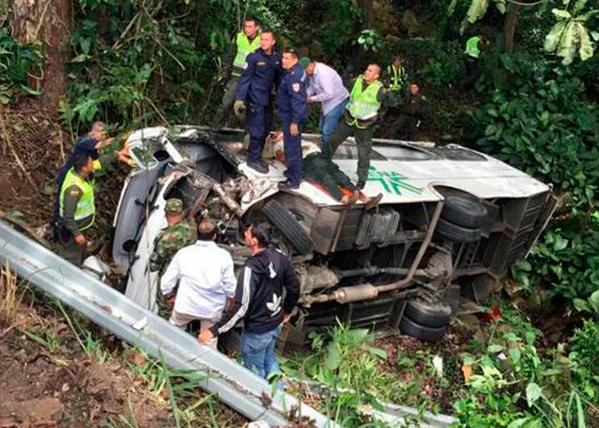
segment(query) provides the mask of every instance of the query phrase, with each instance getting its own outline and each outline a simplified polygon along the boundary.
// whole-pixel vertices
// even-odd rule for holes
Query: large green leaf
[[[579,14],[585,6],[587,2],[587,0],[578,0],[575,4],[573,9],[572,10],[572,14],[575,16]]]
[[[447,12],[449,16],[452,16],[455,11],[455,10],[458,0],[451,0],[450,4],[448,6]]]
[[[553,27],[550,31],[545,38],[544,47],[545,51],[550,52],[554,52],[557,48],[563,31],[567,24],[567,21],[558,21]]]
[[[526,397],[528,404],[529,407],[532,407],[533,403],[537,401],[542,395],[542,391],[540,386],[537,384],[533,382],[532,382],[527,385],[526,390]]]
[[[553,10],[552,8],[552,13],[559,19],[569,19],[573,16],[566,10],[558,9],[554,8]]]
[[[599,314],[599,290],[595,291],[594,291],[589,298],[589,302],[590,304],[593,308],[596,313]]]
[[[496,8],[501,12],[499,13],[505,14],[506,10],[507,3],[506,0],[495,0],[496,4]]]
[[[580,41],[579,54],[582,61],[584,61],[592,57],[594,52],[594,47],[587,30],[581,23],[576,23],[577,28]]]
[[[462,35],[469,23],[472,24],[484,16],[488,8],[488,0],[472,0],[472,1],[464,19],[461,24],[460,28],[460,32]]]
[[[578,32],[574,22],[569,22],[562,33],[559,44],[557,50],[557,55],[563,58],[562,64],[569,65],[573,61],[576,51],[576,47],[578,40]]]

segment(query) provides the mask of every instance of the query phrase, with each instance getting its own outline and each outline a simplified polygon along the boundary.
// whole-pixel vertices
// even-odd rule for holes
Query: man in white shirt
[[[161,279],[161,290],[168,303],[174,301],[174,306],[169,322],[184,330],[192,320],[199,320],[201,329],[207,329],[220,319],[228,298],[233,298],[236,287],[236,281],[232,256],[225,250],[218,247],[214,241],[217,234],[217,229],[214,223],[203,219],[198,226],[198,240],[193,244],[179,250],[173,258]],[[216,349],[217,337],[207,344]]]
[[[328,143],[328,139],[335,129],[345,109],[349,96],[349,92],[344,86],[341,78],[335,70],[327,65],[319,62],[311,61],[306,67],[305,72],[308,77],[307,99],[308,103],[312,103],[321,102],[320,130],[322,137],[321,149],[325,149]]]

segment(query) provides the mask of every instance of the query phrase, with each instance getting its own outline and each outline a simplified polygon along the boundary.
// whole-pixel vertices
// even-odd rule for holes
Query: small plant
[[[380,407],[377,398],[388,386],[392,380],[391,376],[380,372],[378,368],[380,362],[386,360],[386,354],[382,349],[372,346],[373,338],[366,329],[357,329],[353,330],[346,326],[340,324],[324,336],[312,333],[312,345],[313,353],[300,361],[288,361],[285,366],[286,371],[301,378],[307,376],[327,386],[324,400],[328,412],[334,420],[346,427],[362,426],[366,422],[371,422],[370,409]]]
[[[10,35],[9,28],[0,28],[0,104],[8,104],[13,101],[15,97],[22,94],[35,95],[40,94],[28,85],[29,73],[41,74],[39,71],[43,63],[44,58],[39,49],[33,46],[18,44]]]
[[[492,427],[555,427],[573,426],[584,427],[590,403],[571,382],[571,365],[563,346],[559,346],[553,351],[544,354],[535,346],[540,333],[531,324],[509,309],[502,309],[503,318],[494,322],[488,343],[472,343],[470,348],[478,354],[464,354],[462,370],[469,390],[466,395],[454,404],[455,414],[463,426]]]
[[[360,46],[366,51],[379,52],[383,50],[385,46],[385,41],[383,37],[375,30],[371,29],[362,30],[356,41],[356,43]]]

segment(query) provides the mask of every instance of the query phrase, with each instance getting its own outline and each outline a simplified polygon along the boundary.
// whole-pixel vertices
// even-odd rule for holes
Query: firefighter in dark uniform
[[[301,129],[307,120],[308,114],[306,87],[306,76],[303,68],[299,63],[298,52],[290,48],[283,53],[282,64],[286,72],[279,87],[276,100],[279,116],[281,120],[284,139],[285,152],[287,160],[287,169],[285,173],[287,181],[278,186],[282,189],[295,189],[299,187],[302,177]]]
[[[268,166],[261,158],[265,140],[271,130],[273,121],[272,112],[272,95],[273,89],[278,87],[281,75],[281,59],[279,54],[274,51],[275,39],[273,32],[265,29],[261,35],[260,43],[261,47],[253,53],[248,55],[243,73],[238,83],[234,108],[235,114],[239,116],[245,113],[246,119],[246,126],[250,136],[250,143],[248,148],[247,165],[256,171],[263,174],[268,172]]]

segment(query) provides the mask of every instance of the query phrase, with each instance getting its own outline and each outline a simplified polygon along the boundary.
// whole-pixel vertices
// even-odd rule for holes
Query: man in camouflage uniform
[[[164,272],[171,260],[178,250],[194,243],[197,239],[197,227],[193,220],[184,219],[183,214],[183,203],[180,199],[172,198],[166,201],[165,210],[166,218],[168,226],[161,231],[155,239],[153,252],[150,257],[150,270],[155,271]]]

